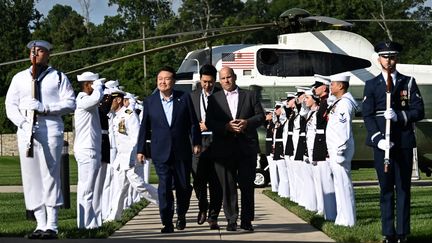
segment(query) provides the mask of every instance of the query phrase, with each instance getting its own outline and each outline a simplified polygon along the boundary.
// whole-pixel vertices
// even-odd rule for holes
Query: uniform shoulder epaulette
[[[127,109],[126,108],[125,113],[129,115],[132,114],[133,111],[129,109]]]

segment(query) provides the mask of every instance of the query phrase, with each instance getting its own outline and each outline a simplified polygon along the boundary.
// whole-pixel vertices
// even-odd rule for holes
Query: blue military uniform
[[[382,229],[382,234],[386,236],[385,241],[392,242],[396,237],[401,241],[406,240],[406,235],[410,234],[410,194],[413,153],[413,148],[416,147],[415,130],[414,123],[424,118],[424,104],[418,87],[414,78],[393,71],[392,75],[394,80],[391,92],[391,106],[397,118],[396,122],[392,121],[391,126],[390,141],[395,144],[390,150],[390,164],[387,172],[384,172],[384,150],[377,147],[380,140],[384,139],[386,120],[383,113],[386,109],[386,79],[384,75],[385,72],[366,82],[364,90],[364,96],[362,109],[365,125],[368,131],[366,144],[373,147],[375,166],[377,173],[381,190],[380,194],[380,198]],[[395,42],[379,43],[375,48],[376,53],[385,58],[393,58],[403,48]],[[396,205],[396,225],[395,223],[394,206]],[[395,193],[396,189],[396,204],[394,203]]]

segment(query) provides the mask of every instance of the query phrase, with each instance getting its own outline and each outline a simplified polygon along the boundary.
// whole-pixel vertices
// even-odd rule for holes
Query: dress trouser
[[[390,152],[390,164],[388,172],[384,174],[384,151],[377,148],[374,148],[374,155],[375,164],[380,186],[380,205],[381,211],[382,233],[384,235],[391,236],[396,234],[399,235],[408,235],[410,232],[410,196],[413,152],[412,148],[406,149],[396,148],[392,148]],[[396,225],[394,211],[396,206]],[[394,199],[396,195],[396,205]]]
[[[34,157],[30,158],[26,156],[26,141],[22,130],[20,128],[17,133],[21,171],[26,209],[31,210],[37,210],[39,214],[37,218],[38,228],[43,230],[50,229],[57,231],[57,207],[63,204],[63,198],[61,193],[60,172],[61,153],[63,146],[63,135],[53,136],[49,136],[43,132],[36,132],[34,135]]]
[[[208,211],[209,219],[217,220],[222,204],[222,188],[220,183],[217,177],[213,160],[210,157],[210,151],[207,149],[199,155],[193,155],[192,166],[192,174],[194,179],[193,183],[193,187],[198,200],[199,212],[206,212]],[[209,186],[210,204],[207,198],[207,183]]]
[[[249,223],[254,220],[254,184],[256,164],[256,156],[245,156],[241,157],[235,157],[219,158],[215,159],[215,169],[222,187],[223,193],[223,206],[225,215],[228,223],[236,223],[239,212],[238,203],[237,182],[241,193],[241,221],[244,223]]]
[[[101,167],[100,155],[100,151],[96,151],[95,149],[76,149],[74,153],[78,166],[77,202],[77,228],[96,228],[102,226],[102,219],[100,213],[95,211],[101,208],[97,205],[95,205],[94,199],[96,198],[100,203],[99,196],[96,192],[96,180]],[[100,218],[96,216],[97,214]]]
[[[174,213],[174,207],[173,182],[174,182],[176,193],[176,209],[178,217],[185,217],[189,207],[192,190],[192,186],[190,185],[191,161],[176,160],[172,153],[167,161],[153,161],[155,166],[156,172],[159,178],[158,192],[160,217],[163,225],[171,225]]]

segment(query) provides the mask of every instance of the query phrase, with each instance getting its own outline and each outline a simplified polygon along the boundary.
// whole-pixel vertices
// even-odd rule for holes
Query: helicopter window
[[[263,48],[263,49],[258,50],[257,68],[260,74],[268,76],[279,76],[283,77],[296,76],[312,76],[315,74],[330,75],[338,73],[360,69],[370,67],[371,63],[367,60],[355,57],[332,53],[314,51],[302,50],[269,49]]]
[[[183,62],[180,67],[178,71],[178,73],[194,72],[199,72],[199,67],[209,62],[210,56],[209,51],[207,50],[199,50],[191,53]]]
[[[243,76],[248,76],[252,75],[252,71],[250,70],[243,70]]]

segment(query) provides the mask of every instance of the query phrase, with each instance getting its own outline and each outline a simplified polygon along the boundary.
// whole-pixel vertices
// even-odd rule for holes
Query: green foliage
[[[379,188],[375,187],[367,188],[355,188],[355,195],[357,215],[357,221],[355,227],[348,227],[338,226],[329,221],[325,221],[323,217],[306,210],[302,207],[286,198],[281,198],[275,193],[268,190],[264,191],[265,194],[301,218],[326,234],[337,242],[348,242],[352,243],[359,242],[381,242],[381,227],[379,201]],[[409,242],[426,242],[432,238],[432,214],[429,203],[432,198],[432,187],[412,187],[411,204],[411,233],[408,238]]]
[[[84,229],[77,229],[76,216],[76,203],[72,203],[70,209],[61,208],[59,212],[59,218],[58,222],[59,226],[59,239],[71,238],[75,239],[94,238],[106,238],[108,237],[136,215],[145,207],[148,205],[148,201],[142,200],[139,202],[134,204],[123,212],[121,221],[104,223],[101,228],[88,230]],[[0,217],[3,219],[0,223],[0,237],[23,237],[34,230],[36,226],[35,221],[26,220],[23,193],[1,193],[0,196]],[[76,193],[71,193],[71,201],[76,202]]]

